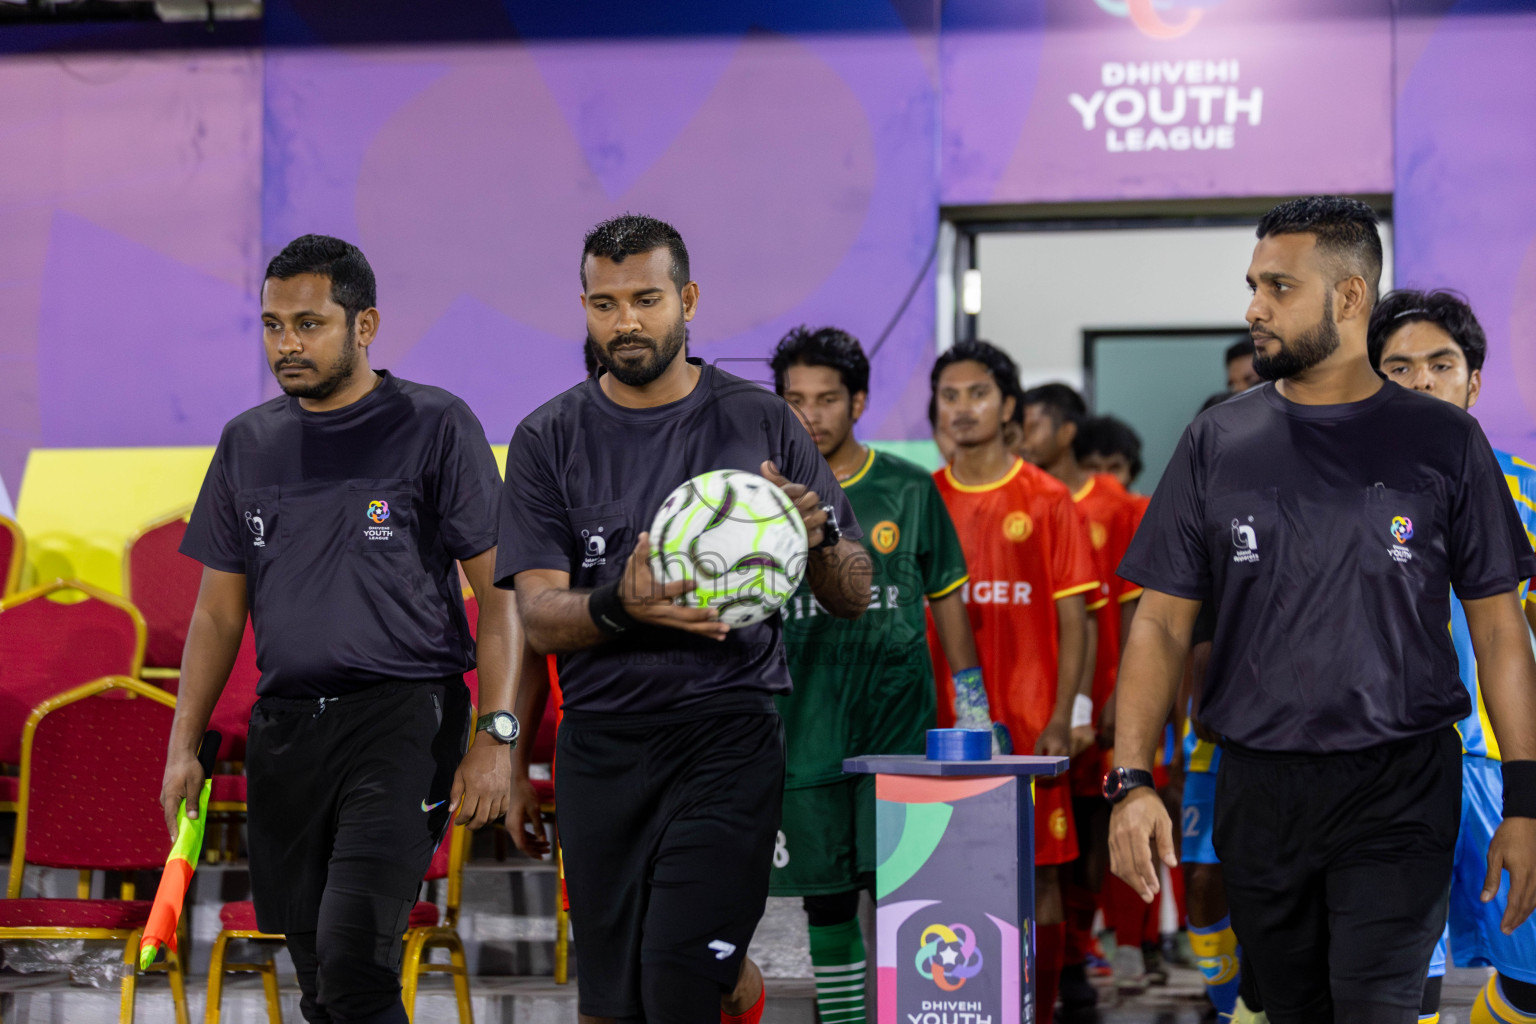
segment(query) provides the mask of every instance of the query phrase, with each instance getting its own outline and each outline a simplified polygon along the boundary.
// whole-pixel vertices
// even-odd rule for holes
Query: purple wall
[[[933,258],[939,204],[1396,190],[1397,263],[1403,284],[1456,286],[1471,295],[1493,341],[1481,416],[1496,444],[1529,453],[1536,416],[1536,112],[1536,14],[1483,14],[1468,6],[1395,20],[1377,0],[951,0],[936,33],[912,3],[870,3],[861,8],[877,27],[799,25],[773,34],[743,22],[711,33],[611,40],[575,38],[363,47],[309,46],[0,57],[0,401],[0,474],[14,485],[31,446],[212,444],[226,418],[274,391],[260,354],[254,295],[263,261],[296,233],[325,230],[360,242],[379,272],[383,330],[375,358],[402,375],[452,388],[473,404],[493,441],[506,441],[519,417],[581,374],[576,268],[581,232],[603,216],[638,209],[674,220],[690,243],[703,300],[692,334],[696,352],[759,379],[771,341],[797,322],[838,322],[879,347],[867,433],[890,438],[922,436],[934,315]],[[1171,116],[1192,61],[1237,64],[1202,125],[1199,94],[1186,91],[1184,118],[1152,121],[1150,84],[1115,79],[1156,68],[1161,109]],[[291,34],[312,29],[297,1],[270,18]],[[1244,108],[1226,125],[1227,87],[1244,103],[1263,90],[1258,125]]]

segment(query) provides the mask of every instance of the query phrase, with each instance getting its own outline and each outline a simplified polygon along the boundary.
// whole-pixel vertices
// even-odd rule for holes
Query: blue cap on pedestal
[[[992,747],[992,734],[990,730],[952,729],[931,729],[927,731],[927,744],[926,755],[929,760],[942,761],[986,761],[991,759]]]

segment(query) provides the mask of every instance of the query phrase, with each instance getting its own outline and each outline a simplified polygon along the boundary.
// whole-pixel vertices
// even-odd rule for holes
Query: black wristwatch
[[[517,718],[508,711],[495,711],[478,718],[476,722],[476,732],[483,731],[496,741],[509,746],[515,746],[520,733],[520,726]]]
[[[1134,789],[1142,787],[1153,787],[1155,779],[1151,772],[1121,767],[1115,767],[1105,775],[1102,787],[1104,797],[1112,804],[1117,804]]]
[[[834,506],[828,502],[818,506],[826,515],[826,521],[823,526],[823,539],[811,550],[825,550],[836,546],[842,538],[842,532],[838,523]]]

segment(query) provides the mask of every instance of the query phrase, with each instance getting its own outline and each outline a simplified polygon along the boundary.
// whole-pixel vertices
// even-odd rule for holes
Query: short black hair
[[[1043,405],[1058,427],[1064,423],[1072,423],[1080,429],[1088,416],[1087,406],[1080,394],[1066,383],[1055,382],[1033,387],[1024,392],[1022,406]]]
[[[1368,329],[1368,351],[1372,366],[1379,370],[1386,342],[1399,328],[1414,322],[1433,323],[1445,331],[1461,349],[1470,370],[1480,370],[1485,362],[1487,343],[1486,334],[1463,295],[1449,290],[1420,291],[1403,289],[1388,293],[1373,310]]]
[[[331,299],[345,310],[348,326],[353,325],[359,313],[376,305],[376,280],[373,270],[360,249],[348,242],[327,235],[307,234],[292,240],[268,263],[263,280],[271,279],[286,280],[302,274],[314,274],[329,277]]]
[[[1211,394],[1204,400],[1199,409],[1199,413],[1203,413],[1235,396],[1232,392],[1226,391],[1220,391]]]
[[[937,427],[937,384],[944,369],[956,363],[970,361],[979,363],[987,369],[1005,398],[1015,398],[1014,421],[1022,422],[1023,406],[1023,390],[1020,384],[1016,365],[1010,356],[995,345],[983,340],[960,341],[939,355],[931,371],[929,413],[930,425]]]
[[[1378,217],[1368,205],[1356,199],[1338,196],[1309,196],[1295,199],[1279,204],[1266,213],[1256,228],[1256,236],[1261,239],[1278,234],[1309,233],[1316,236],[1318,250],[1334,262],[1339,273],[1335,281],[1357,273],[1365,280],[1373,304],[1377,301],[1383,258],[1383,250],[1377,225]]]
[[[869,363],[859,341],[848,332],[829,326],[812,330],[802,325],[790,330],[777,344],[770,361],[774,376],[775,391],[782,397],[786,388],[787,369],[796,365],[829,367],[838,371],[842,383],[851,395],[868,392]]]
[[[1235,342],[1226,349],[1224,363],[1229,363],[1240,358],[1252,358],[1256,351],[1254,343],[1250,337]]]
[[[1142,442],[1135,430],[1123,421],[1113,416],[1106,415],[1088,418],[1080,428],[1073,444],[1074,454],[1080,461],[1091,454],[1110,455],[1124,455],[1128,461],[1132,480],[1139,477],[1144,467],[1142,456]]]
[[[580,277],[584,290],[586,286],[585,260],[589,256],[609,259],[620,264],[629,256],[642,254],[664,247],[668,249],[672,259],[671,278],[679,291],[691,280],[688,252],[679,232],[670,224],[645,215],[627,213],[602,222],[590,230],[585,237],[581,256]]]

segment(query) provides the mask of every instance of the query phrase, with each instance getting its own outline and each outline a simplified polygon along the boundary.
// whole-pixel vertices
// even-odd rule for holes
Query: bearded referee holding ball
[[[804,518],[810,551],[806,577],[817,599],[833,616],[855,619],[868,604],[872,567],[843,491],[795,413],[779,396],[686,355],[687,327],[700,301],[682,238],[673,227],[649,217],[625,215],[600,224],[584,240],[581,269],[588,349],[600,371],[522,420],[511,442],[501,510],[497,586],[515,587],[529,640],[538,651],[558,653],[565,714],[557,738],[556,792],[572,917],[580,943],[579,1012],[583,1021],[643,1019],[650,1024],[756,1023],[765,1001],[761,974],[745,954],[765,904],[785,781],[783,731],[772,697],[791,690],[778,617],[730,631],[713,610],[673,604],[689,584],[658,585],[650,572],[648,523],[670,491],[702,472],[732,468],[762,474],[785,490]]]

